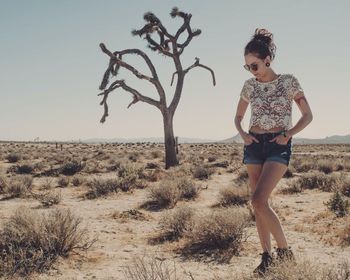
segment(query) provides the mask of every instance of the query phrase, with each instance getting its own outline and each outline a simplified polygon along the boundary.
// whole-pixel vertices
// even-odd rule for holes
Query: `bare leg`
[[[258,215],[257,211],[254,211],[256,224],[257,229],[260,241],[263,251],[267,251],[271,254],[271,236],[270,231],[267,226],[263,226],[262,224],[263,222],[263,218]],[[256,187],[258,181],[262,171],[263,165],[261,164],[247,164],[247,169],[251,191],[251,194],[254,194]]]
[[[255,210],[258,214],[262,221],[261,225],[264,229],[261,231],[264,232],[270,230],[276,241],[279,248],[284,248],[288,246],[281,224],[278,217],[274,211],[270,207],[268,203],[268,198],[280,179],[281,179],[287,169],[287,166],[281,163],[270,161],[264,163],[261,174],[257,183],[255,192],[252,197],[252,204]]]

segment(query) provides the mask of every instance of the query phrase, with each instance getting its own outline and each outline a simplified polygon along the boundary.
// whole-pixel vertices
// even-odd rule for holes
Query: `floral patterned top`
[[[277,127],[282,127],[289,130],[292,126],[292,102],[296,96],[304,95],[304,92],[299,83],[296,77],[291,74],[280,74],[277,79],[269,82],[258,82],[255,77],[246,80],[240,94],[242,99],[250,103],[251,111],[251,117],[249,126],[249,130],[253,126],[258,126],[262,129],[267,130]]]

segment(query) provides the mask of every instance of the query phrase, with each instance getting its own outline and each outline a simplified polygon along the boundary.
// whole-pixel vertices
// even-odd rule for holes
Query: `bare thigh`
[[[249,180],[249,182],[251,190],[251,194],[255,194],[254,193],[256,189],[256,186],[262,171],[263,167],[263,165],[261,164],[246,164]]]

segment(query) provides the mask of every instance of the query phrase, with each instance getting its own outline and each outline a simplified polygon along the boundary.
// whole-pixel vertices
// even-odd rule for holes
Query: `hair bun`
[[[253,37],[253,39],[265,43],[268,47],[271,53],[271,59],[273,59],[275,55],[276,47],[273,41],[273,34],[266,29],[264,28],[256,28]]]
[[[255,32],[253,37],[254,37],[255,40],[259,40],[264,42],[268,45],[270,45],[272,43],[273,39],[273,34],[266,29],[262,28],[256,28]]]

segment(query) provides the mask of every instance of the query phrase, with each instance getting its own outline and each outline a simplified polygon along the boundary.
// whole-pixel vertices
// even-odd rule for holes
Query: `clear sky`
[[[174,6],[192,15],[191,27],[201,29],[203,34],[194,38],[181,57],[183,68],[192,65],[196,56],[216,72],[217,86],[213,86],[209,72],[201,68],[195,68],[187,74],[181,100],[174,117],[174,131],[176,136],[224,140],[237,134],[233,121],[239,94],[245,80],[252,76],[242,66],[244,62],[243,50],[257,26],[267,28],[273,33],[277,50],[272,66],[276,73],[292,73],[297,77],[306,94],[314,115],[314,121],[295,137],[321,138],[332,135],[350,134],[350,113],[349,70],[350,62],[349,1],[326,1],[322,0],[296,1],[269,0],[265,1],[244,1],[222,0],[213,1],[193,0],[180,1],[156,0],[140,1],[98,0],[0,0],[0,140],[32,140],[38,136],[41,140],[74,140],[100,137],[104,138],[125,137],[163,137],[163,127],[161,113],[154,107],[142,102],[126,108],[132,99],[131,93],[118,89],[109,96],[109,116],[104,124],[99,123],[104,108],[99,105],[101,98],[97,96],[102,77],[108,63],[108,57],[98,48],[101,41],[112,51],[130,48],[138,48],[146,52],[154,63],[167,94],[168,103],[176,88],[170,86],[171,76],[175,68],[172,60],[159,55],[146,47],[146,40],[131,35],[131,30],[140,28],[144,26],[143,14],[148,11],[154,12],[171,32],[175,32],[182,23],[181,19],[172,19],[169,14]],[[147,96],[158,98],[157,91],[146,81],[141,81],[121,69],[119,78],[124,78],[128,84]],[[147,74],[147,69],[140,58],[133,56],[125,60]],[[293,104],[293,125],[300,116],[299,108]],[[249,123],[249,107],[243,123],[246,130]]]

